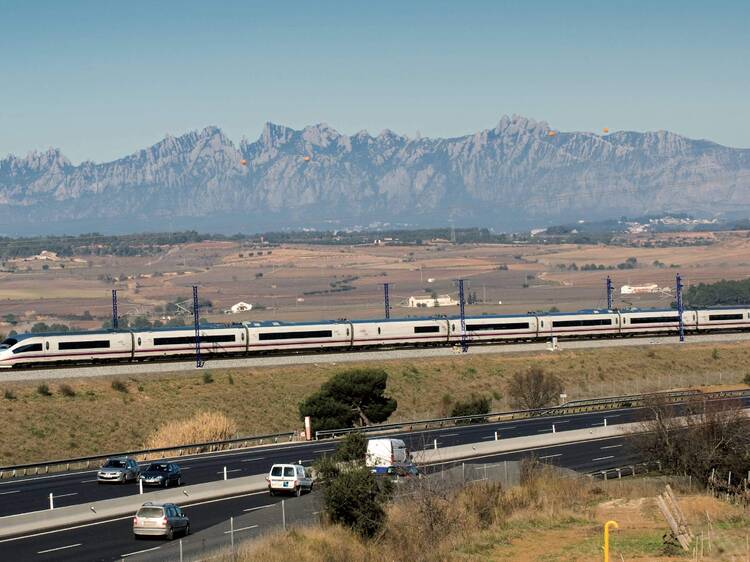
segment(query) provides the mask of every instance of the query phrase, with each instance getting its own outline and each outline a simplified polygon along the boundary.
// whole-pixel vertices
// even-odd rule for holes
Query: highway
[[[624,408],[597,412],[528,418],[491,423],[459,425],[438,429],[393,432],[387,435],[403,439],[411,451],[439,448],[491,440],[530,436],[554,432],[559,432],[603,426],[606,418],[608,426],[639,421],[645,416],[643,408]],[[120,484],[96,484],[96,469],[91,470],[4,479],[0,481],[0,517],[49,509],[49,494],[52,493],[55,507],[74,505],[109,499],[138,493],[138,483]],[[199,484],[223,479],[225,466],[228,479],[266,473],[274,463],[297,462],[308,464],[321,455],[333,453],[337,444],[333,439],[307,442],[293,442],[281,445],[268,445],[236,450],[200,454],[172,459],[183,469],[183,484]],[[750,396],[739,400],[744,407],[750,407]],[[150,488],[144,487],[143,501],[147,501]],[[682,412],[682,406],[676,405],[676,412]]]
[[[206,367],[215,368],[248,368],[308,364],[331,364],[361,361],[375,361],[456,356],[452,347],[431,347],[349,352],[341,352],[224,358],[209,358]],[[129,376],[179,372],[195,373],[195,360],[186,361],[130,363],[103,365],[34,369],[16,369],[0,372],[0,379],[6,382],[108,376]],[[618,339],[570,340],[560,340],[558,344],[559,350],[680,344],[678,336],[649,336]],[[546,342],[529,343],[483,344],[470,346],[470,355],[546,351],[550,345]],[[710,343],[750,341],[750,332],[737,333],[693,334],[686,336],[686,343]]]
[[[522,419],[496,423],[463,425],[446,428],[394,433],[388,436],[403,438],[411,451],[434,448],[436,440],[438,448],[495,439],[495,431],[501,439],[551,433],[553,424],[556,431],[602,426],[606,417],[608,425],[638,421],[642,409],[620,409],[602,412]],[[96,470],[0,480],[0,517],[48,509],[50,492],[56,507],[80,504],[138,493],[138,484],[96,484]],[[336,441],[297,442],[284,445],[254,447],[246,449],[196,455],[174,459],[182,467],[184,484],[194,484],[221,480],[226,466],[228,478],[266,473],[274,462],[301,462],[308,464],[321,455],[334,452]],[[144,488],[144,501],[147,501],[149,488]]]
[[[131,516],[72,528],[49,531],[0,541],[0,559],[44,562],[57,560],[102,561],[153,559],[161,550],[175,547],[157,539],[136,540],[132,537]],[[257,512],[257,518],[236,528],[244,530],[248,536],[266,531],[278,525],[278,508],[274,507],[282,498],[269,496],[266,492],[260,492],[194,504],[187,503],[182,506],[190,518],[193,535],[184,539],[186,552],[199,553],[205,549],[200,532],[222,523],[228,529],[227,519]],[[626,438],[616,437],[540,448],[533,451],[537,458],[567,468],[587,472],[618,466],[627,466],[638,459],[627,446]],[[529,450],[499,454],[473,460],[472,462],[487,463],[518,459],[533,453]],[[302,498],[286,498],[286,504],[290,507],[296,502],[306,500]],[[275,524],[268,519],[276,519]]]

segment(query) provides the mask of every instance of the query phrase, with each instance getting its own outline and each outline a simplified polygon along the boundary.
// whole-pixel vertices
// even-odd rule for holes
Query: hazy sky
[[[236,142],[244,135],[255,140],[266,120],[299,128],[322,121],[347,134],[364,128],[375,134],[387,127],[408,135],[456,136],[495,126],[501,115],[516,113],[546,121],[560,130],[668,130],[733,146],[750,147],[750,3],[746,1],[520,1],[299,1],[80,1],[0,0],[0,156],[56,146],[75,162],[112,160],[158,141],[165,133],[178,134],[211,124],[220,126]]]

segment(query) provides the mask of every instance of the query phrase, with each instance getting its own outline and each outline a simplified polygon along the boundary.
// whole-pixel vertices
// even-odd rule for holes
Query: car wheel
[[[302,495],[302,487],[300,484],[295,490],[295,494],[298,498],[299,497]]]
[[[269,492],[270,496],[276,496],[276,492],[272,489],[269,489]]]
[[[166,488],[169,486],[169,479],[165,477],[163,487]]]
[[[186,536],[190,535],[190,527],[189,523],[188,523],[185,528],[184,535]]]
[[[177,480],[176,484],[179,488],[182,484],[181,477],[178,477]]]
[[[173,527],[169,527],[169,528],[166,535],[167,540],[171,540],[170,541],[174,539],[174,531]]]

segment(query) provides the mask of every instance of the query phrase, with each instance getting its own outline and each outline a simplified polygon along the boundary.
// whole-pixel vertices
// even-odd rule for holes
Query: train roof
[[[348,320],[343,319],[341,320],[324,320],[312,322],[294,322],[270,320],[256,321],[248,321],[242,322],[242,325],[250,328],[261,327],[281,327],[288,326],[286,327],[302,326],[325,325],[333,325],[337,324],[348,323]]]

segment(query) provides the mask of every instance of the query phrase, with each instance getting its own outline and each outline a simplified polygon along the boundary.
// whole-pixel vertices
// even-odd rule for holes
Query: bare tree
[[[514,374],[507,386],[507,393],[511,407],[521,409],[532,409],[541,408],[552,404],[563,390],[563,385],[559,378],[553,374],[545,372],[541,367],[533,366],[528,370]]]
[[[750,467],[750,420],[744,414],[741,402],[728,400],[708,400],[703,397],[696,398],[684,405],[677,406],[670,404],[660,396],[654,395],[645,399],[645,415],[640,430],[631,440],[632,445],[644,460],[660,461],[665,469],[671,472],[690,475],[706,484],[713,470],[724,476],[730,472],[736,475],[746,474]]]

